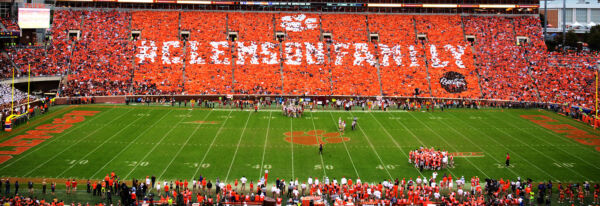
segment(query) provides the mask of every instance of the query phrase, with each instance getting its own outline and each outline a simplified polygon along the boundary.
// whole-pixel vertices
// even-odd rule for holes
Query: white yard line
[[[424,142],[420,140],[420,138],[416,135],[403,123],[398,119],[394,118],[405,130],[409,132],[411,136],[417,140],[423,147],[427,147],[427,146]],[[452,171],[451,169],[447,169],[447,170],[452,176],[457,177]],[[390,114],[388,115],[393,118],[394,116]]]
[[[370,114],[380,126],[387,135],[393,142],[394,144],[406,158],[407,163],[409,158],[407,153],[407,151],[406,153],[393,137],[387,130],[380,122],[371,112]],[[416,169],[417,173],[418,171],[420,175],[421,176],[425,177],[419,169]]]
[[[469,138],[467,137],[462,133],[452,127],[443,121],[441,121],[446,127],[451,129],[468,141],[473,145],[480,149],[483,153],[484,150],[486,154],[490,154],[488,152],[479,145],[475,143]],[[490,137],[486,134],[480,131],[480,133],[484,134],[487,137],[499,145],[503,146],[504,148],[509,150],[512,154],[514,152],[512,151],[502,144],[498,142],[493,138]],[[501,160],[496,159],[494,156],[495,155],[488,155],[497,162],[502,164]],[[518,174],[510,168],[506,168],[516,176],[519,177],[520,175]],[[465,121],[461,119],[454,116],[450,113],[447,113],[451,115],[456,119],[457,119],[461,121]],[[467,126],[471,127],[476,130],[479,131],[479,129],[473,127],[467,124]],[[531,163],[524,158],[530,165]]]
[[[398,119],[395,119],[393,115],[390,114],[390,117],[394,118],[396,121],[397,122],[401,125],[402,125],[405,130],[409,132],[411,136],[417,140],[421,145],[421,146],[426,147],[428,146],[417,136],[410,130],[409,130],[407,126],[403,125],[405,124],[403,123]]]
[[[154,146],[151,150],[147,152],[143,158],[139,161],[138,162],[129,172],[123,179],[127,179],[140,164],[142,162],[150,155],[173,130],[185,119],[188,118],[188,117],[184,118],[180,118],[180,121],[175,124],[175,126],[170,129]],[[194,110],[189,110],[188,115],[193,111]]]
[[[381,164],[384,168],[386,172],[390,178],[390,179],[394,179],[393,178],[391,174],[387,168],[386,168],[384,163],[383,163],[382,159],[375,149],[375,148],[369,139],[368,135],[367,135],[361,127],[360,125],[356,125],[363,134],[365,138],[369,144],[371,148],[378,158]],[[352,115],[352,112],[351,113]]]
[[[342,141],[343,144],[349,158],[352,164],[354,170],[356,174],[358,179],[360,179],[360,176],[357,170],[355,163],[354,163],[352,158],[350,154],[346,144],[345,145],[345,141]],[[330,115],[332,119],[332,120],[336,126],[337,128],[337,125],[333,116],[331,112]]]
[[[433,130],[426,124],[416,117],[411,113],[409,113],[413,119],[417,120],[420,124],[424,125],[427,129],[433,133],[446,143],[446,145],[452,148],[454,149],[452,150],[458,151],[455,147],[444,138],[436,132]],[[489,176],[475,164],[470,161],[470,159],[466,158],[467,161],[472,165],[482,174],[486,177],[491,177]],[[434,116],[430,113],[429,114],[430,116]]]
[[[555,159],[550,156],[546,155],[542,152],[526,143],[503,130],[498,129],[496,130],[500,131],[506,135],[507,135],[525,145],[529,148],[538,153],[542,156],[555,162],[561,162]],[[504,121],[502,118],[495,118],[503,122],[505,122],[512,127],[514,127],[520,130],[522,130],[509,122]],[[567,167],[567,169],[580,176],[584,178],[584,179],[588,177],[586,177],[578,172],[572,169]],[[557,179],[550,175],[549,175],[552,179]],[[483,122],[487,124],[489,124],[485,121],[481,121]],[[490,115],[488,115],[489,117],[494,118]],[[531,135],[531,134],[529,132],[529,135]],[[532,135],[534,136],[536,135]]]
[[[370,112],[379,113],[405,113],[408,111],[402,110],[396,110],[382,111],[378,110],[368,111],[357,110],[353,110],[350,112],[361,113],[372,113]],[[344,110],[314,110],[309,112],[314,112],[333,113],[348,113],[348,111]],[[272,112],[280,112],[283,110],[279,109],[262,109],[259,111]],[[239,111],[241,110],[231,109],[222,109],[216,108],[215,111],[230,111],[232,110]],[[245,109],[241,111],[254,112],[254,109]]]
[[[291,154],[291,164],[292,178],[290,179],[295,179],[294,172],[294,160],[293,139],[293,118],[290,118],[290,138]]]
[[[238,150],[244,135],[247,128],[248,123],[251,116],[252,116],[252,112],[249,112],[249,115],[243,129],[237,144],[236,149],[234,153],[234,155],[230,164],[228,171],[226,175],[225,182],[227,182],[229,176],[234,163],[237,156]]]
[[[322,165],[321,166],[323,171],[323,175],[324,175],[322,179],[323,179],[324,181],[325,177],[327,177],[326,170],[324,163],[324,161],[322,155],[323,154],[319,154],[319,155],[321,162]],[[314,118],[313,113],[309,113],[311,114],[311,123],[312,121],[314,131],[316,132],[316,126],[314,122]],[[315,133],[315,137],[318,138],[318,134]]]
[[[600,169],[600,167],[590,162],[580,158],[579,156],[575,155],[572,154],[566,151],[559,146],[552,146],[566,153],[570,156],[574,157],[587,164],[597,169]],[[574,143],[572,141],[568,139],[553,132],[552,132],[545,128],[542,128],[540,129],[547,133],[554,136],[567,143]],[[543,141],[549,145],[554,145],[544,140],[546,139],[543,138],[538,138],[537,135],[533,135],[537,138]],[[513,117],[520,120],[525,121],[529,123],[529,121],[528,120],[520,119],[511,115],[506,115],[512,117]],[[578,146],[583,147],[587,149],[589,147],[582,146],[581,144],[577,143],[575,144]],[[593,154],[597,154],[597,152],[593,151],[592,150]],[[522,129],[520,130],[525,131],[527,130],[522,130]]]
[[[18,159],[16,159],[8,164],[4,165],[0,170],[3,170],[17,162],[42,148],[43,148],[49,145],[61,137],[62,137],[84,126],[84,125],[88,125],[94,119],[96,119],[101,116],[113,110],[115,108],[111,108],[110,110],[102,112],[99,115],[92,117],[85,122],[81,124],[80,124],[74,128],[70,128],[66,133],[62,133],[51,138],[51,140],[42,145],[41,145],[37,147],[32,151],[20,156]]]
[[[230,119],[229,117],[233,111],[234,110],[230,110],[230,111],[227,116],[227,117],[220,127],[219,128],[212,141],[205,153],[200,163],[197,167],[196,170],[190,179],[194,179],[196,176],[202,164],[204,164],[204,162],[208,154],[212,148],[217,137],[218,137],[227,121]]]
[[[175,155],[173,157],[169,163],[161,173],[156,179],[161,179],[164,174],[174,161],[179,155],[183,149],[187,144],[189,141],[199,129],[202,125],[203,124],[199,124],[194,130],[188,137],[185,142],[179,149]],[[207,115],[201,120],[204,122],[212,112],[212,109],[211,111],[207,113]]]
[[[111,163],[125,151],[137,141],[143,134],[144,134],[151,130],[149,129],[145,129],[133,140],[124,148],[115,155],[114,155],[112,159],[104,164],[103,167],[96,171],[93,175],[89,177],[89,179],[93,179],[97,174],[106,168],[106,166],[110,164]],[[173,110],[168,110],[170,111],[166,113],[161,118],[150,126],[147,128],[152,128],[157,124],[163,119],[169,115]]]
[[[81,158],[80,157],[79,161],[84,160],[90,155],[92,154],[108,142],[129,127],[139,120],[143,119],[143,117],[141,116],[136,119],[137,120],[132,121],[127,125],[112,135],[108,138],[107,138],[99,145],[85,155]],[[71,164],[68,168],[62,171],[57,177],[60,177],[75,166],[76,164]]]
[[[259,180],[262,175],[262,171],[263,171],[265,157],[267,144],[269,132],[270,130],[270,125],[272,114],[272,112],[269,112],[269,117],[268,122],[267,133],[266,131],[265,141],[263,149],[263,153],[261,163],[259,170]]]
[[[121,118],[122,117],[126,114],[134,110],[128,110],[130,111],[126,112],[110,121],[110,122],[103,126],[99,127],[95,130],[84,137],[81,138],[77,141],[76,142],[71,144],[60,152],[56,154],[55,155],[44,162],[40,164],[39,163],[36,167],[25,174],[22,176],[26,177],[30,175],[30,174],[46,164],[57,157],[61,154],[68,150],[80,142],[86,139],[92,135],[99,131],[103,128],[109,125],[114,121]]]
[[[555,178],[544,170],[538,167],[537,165],[533,164],[526,159],[528,158],[521,158],[537,169],[541,171],[545,174],[553,179],[557,179]],[[496,128],[494,128],[493,126],[491,127],[499,131],[504,132],[502,129]],[[508,151],[516,155],[519,155],[511,150]],[[502,144],[498,144],[501,145],[507,149],[508,149],[507,147]],[[486,121],[480,121],[487,124],[488,125]],[[498,142],[494,140],[497,144]],[[490,139],[494,139],[492,138],[490,137]],[[485,134],[486,136],[488,135],[486,134]],[[458,117],[457,119],[459,119]]]

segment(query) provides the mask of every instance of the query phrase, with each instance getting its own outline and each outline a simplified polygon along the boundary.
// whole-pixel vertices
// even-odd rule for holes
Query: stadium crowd
[[[19,90],[20,89],[13,89],[10,85],[4,84],[0,84],[0,107],[2,110],[6,110],[11,109],[9,105],[13,102],[14,102],[18,105],[22,102],[27,100],[27,93]],[[31,101],[35,100],[35,97],[31,96],[30,97]]]
[[[6,30],[7,31],[20,31],[20,29],[17,23],[17,22],[16,18],[11,18],[11,17],[7,15],[0,18],[0,21]]]
[[[91,11],[62,8],[55,11],[50,43],[46,48],[10,48],[8,54],[18,67],[17,76],[23,76],[30,64],[33,76],[70,74],[69,79],[59,94],[63,96],[117,95],[126,94],[274,94],[315,95],[410,96],[452,98],[479,98],[518,101],[537,101],[563,103],[589,108],[593,107],[594,70],[598,63],[598,54],[589,52],[571,53],[548,53],[544,44],[538,17],[522,16],[513,17],[495,16],[351,14],[254,13],[222,12],[134,11],[99,10]],[[139,51],[157,48],[157,62],[141,59]],[[7,66],[2,66],[2,78],[11,77]],[[70,30],[80,31],[79,36],[73,34]],[[181,32],[190,32],[184,38]],[[140,32],[133,38],[132,32]],[[364,61],[356,61],[360,56]]]
[[[309,177],[305,180],[296,179],[287,181],[279,178],[270,179],[266,169],[264,175],[255,182],[242,177],[231,182],[222,182],[218,177],[213,181],[201,175],[195,180],[158,180],[154,175],[126,182],[122,181],[114,172],[108,174],[101,180],[83,180],[69,179],[65,180],[65,195],[81,195],[76,192],[82,184],[83,191],[97,198],[99,205],[107,204],[130,205],[148,204],[173,205],[191,205],[196,202],[202,205],[224,205],[237,204],[262,205],[264,201],[272,201],[276,204],[297,205],[310,203],[316,205],[359,205],[363,204],[378,205],[415,205],[425,204],[458,205],[520,205],[549,204],[553,201],[560,203],[599,204],[600,185],[587,182],[571,183],[535,182],[530,179],[489,179],[481,180],[477,177],[472,177],[468,182],[464,177],[454,177],[449,174],[438,175],[436,171],[429,177],[385,179],[380,182],[372,183],[363,182],[360,178],[354,179],[343,177],[339,179],[325,177],[320,180],[316,177]],[[1,179],[0,187],[1,203],[11,205],[61,205],[65,203],[56,199],[57,182],[53,180],[48,184],[45,179],[41,183],[27,182],[27,190],[19,194],[19,180]],[[42,198],[35,198],[36,184],[41,184],[41,195],[51,194],[54,199],[48,202]]]

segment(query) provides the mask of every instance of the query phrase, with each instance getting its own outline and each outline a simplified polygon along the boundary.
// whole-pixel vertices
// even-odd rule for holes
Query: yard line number
[[[554,161],[553,166],[561,168],[573,168],[575,165],[575,163],[567,162],[555,162]]]
[[[197,162],[187,162],[183,164],[187,166],[187,167],[194,168],[199,168],[197,167],[205,168],[209,168],[211,165],[208,163],[203,163],[201,164]]]
[[[262,169],[272,169],[272,165],[268,164],[266,164],[262,166]],[[251,167],[251,168],[256,169],[261,169],[261,168],[260,164],[256,164],[252,166]]]
[[[322,170],[323,168],[323,166],[320,164],[314,166],[314,170]],[[330,165],[324,165],[324,167],[326,170],[333,170],[334,168],[334,166]]]
[[[498,168],[513,168],[515,167],[514,164],[510,164],[508,167],[504,164],[498,163],[493,164]]]
[[[138,166],[145,167],[149,165],[149,162],[145,161],[140,162],[136,161],[125,161],[125,163],[127,166],[131,166],[133,167]]]
[[[74,160],[68,159],[66,160],[67,164],[72,165],[84,165],[88,163],[88,160]]]

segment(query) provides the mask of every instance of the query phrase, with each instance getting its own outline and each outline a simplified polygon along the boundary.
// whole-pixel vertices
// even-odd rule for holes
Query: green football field
[[[94,116],[86,116],[84,120],[36,145],[0,164],[0,177],[100,179],[113,170],[122,179],[142,178],[155,175],[159,181],[196,178],[201,175],[213,180],[218,177],[228,183],[243,176],[255,182],[268,170],[269,178],[298,179],[303,182],[309,177],[339,179],[343,176],[368,182],[379,182],[385,179],[431,176],[431,171],[421,172],[408,163],[409,150],[424,146],[459,153],[455,160],[455,167],[437,172],[466,177],[468,181],[473,175],[483,178],[530,178],[537,182],[550,180],[563,182],[600,181],[600,152],[593,147],[582,144],[522,117],[522,115],[543,115],[556,121],[552,124],[569,124],[582,131],[600,138],[599,131],[555,113],[534,109],[526,110],[486,109],[482,110],[453,109],[442,112],[407,112],[396,110],[385,112],[341,111],[331,110],[308,112],[301,118],[284,117],[278,109],[255,111],[193,109],[162,106],[89,105],[85,106],[66,106],[54,108],[51,113],[36,119],[10,133],[0,133],[3,142],[43,124],[52,124],[53,120],[73,111],[99,111]],[[338,118],[346,121],[348,126],[344,134],[336,133]],[[354,116],[358,118],[358,128],[352,132],[350,124]],[[504,166],[506,152],[511,154],[511,167]],[[324,154],[319,156],[317,144],[320,140],[324,145]],[[4,146],[0,150],[9,151],[15,148]]]

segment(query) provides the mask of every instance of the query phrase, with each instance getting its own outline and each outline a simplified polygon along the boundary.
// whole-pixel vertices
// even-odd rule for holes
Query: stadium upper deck
[[[69,75],[69,82],[62,90],[61,95],[178,94],[233,94],[407,96],[498,99],[520,101],[568,102],[592,108],[594,87],[593,80],[597,54],[549,54],[544,46],[539,19],[535,16],[522,15],[510,16],[482,16],[438,14],[432,15],[338,13],[236,12],[222,12],[134,10],[78,9],[57,8],[54,13],[54,21],[49,33],[54,37],[46,50],[40,48],[12,49],[10,55],[23,74],[30,63],[34,75]],[[10,69],[4,69],[1,77],[8,77]],[[75,30],[80,32],[80,37],[68,35]],[[568,65],[556,63],[568,61]]]
[[[234,10],[241,11],[310,12],[356,12],[395,13],[415,13],[419,14],[430,13],[446,13],[455,14],[459,13],[480,14],[538,14],[539,0],[520,0],[516,1],[504,0],[413,0],[402,1],[382,0],[311,0],[313,1],[293,0],[253,1],[231,0],[208,1],[206,0],[57,0],[56,5],[62,7],[85,7],[108,8],[124,8],[159,9],[208,10]]]

